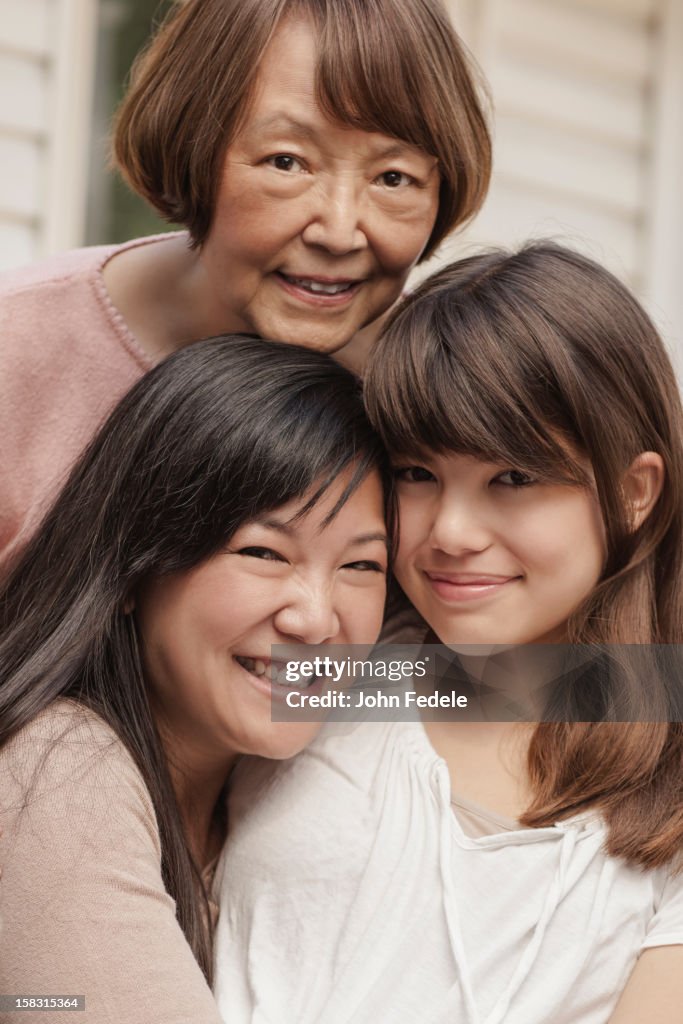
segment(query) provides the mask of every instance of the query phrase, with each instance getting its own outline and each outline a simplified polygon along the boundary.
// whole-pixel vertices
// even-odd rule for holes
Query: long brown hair
[[[119,403],[83,455],[31,543],[0,590],[0,749],[54,701],[65,697],[96,712],[108,724],[130,753],[150,793],[160,833],[162,877],[175,902],[177,919],[207,979],[211,980],[212,964],[206,897],[185,833],[165,753],[152,711],[132,617],[124,611],[126,600],[144,580],[190,569],[219,551],[241,524],[318,488],[304,509],[311,508],[341,471],[351,469],[351,478],[330,519],[370,471],[379,471],[384,485],[388,524],[391,531],[391,483],[384,450],[366,418],[357,379],[326,355],[288,345],[240,336],[225,336],[187,346],[145,375]]]
[[[427,258],[447,233],[472,216],[482,204],[488,187],[491,167],[491,143],[478,91],[476,71],[439,0],[190,0],[174,9],[135,66],[130,89],[118,112],[113,145],[116,161],[128,184],[169,220],[186,225],[196,246],[202,243],[209,231],[224,150],[239,128],[255,87],[260,59],[283,17],[307,17],[318,32],[318,92],[321,106],[333,118],[349,126],[402,139],[438,158],[441,177],[440,203],[435,225],[422,257]]]
[[[580,456],[590,460],[605,528],[606,555],[602,579],[570,621],[571,643],[660,645],[683,643],[683,416],[676,379],[662,341],[642,307],[615,277],[586,257],[552,243],[534,243],[515,253],[496,251],[455,262],[429,279],[395,312],[371,356],[366,382],[366,405],[390,452],[419,455],[420,451],[456,452],[525,469],[539,478],[586,486],[588,482]],[[599,806],[609,826],[608,851],[649,867],[668,861],[683,845],[683,724],[677,721],[581,722],[539,723],[529,746],[528,767],[534,798],[521,822],[541,827],[591,806]],[[665,465],[665,485],[652,513],[638,529],[632,529],[621,489],[621,477],[636,456],[647,449],[659,453]],[[654,671],[646,686],[666,685]]]

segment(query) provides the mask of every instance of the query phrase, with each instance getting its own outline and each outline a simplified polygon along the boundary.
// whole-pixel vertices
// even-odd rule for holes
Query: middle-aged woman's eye
[[[270,561],[285,561],[279,553],[272,549],[266,547],[256,546],[248,546],[239,549],[236,553],[240,555]]]
[[[396,189],[408,186],[414,183],[415,179],[406,173],[396,170],[391,170],[381,173],[376,180],[385,187],[391,189]]]
[[[285,172],[298,172],[303,170],[303,165],[298,159],[291,155],[283,153],[274,155],[268,158],[267,162],[276,169]]]
[[[394,477],[398,482],[417,483],[423,483],[436,481],[436,476],[427,469],[421,466],[408,466],[406,467],[394,467],[393,472]]]
[[[343,568],[366,572],[372,572],[384,574],[386,571],[385,567],[379,562],[372,560],[358,560],[344,565]]]

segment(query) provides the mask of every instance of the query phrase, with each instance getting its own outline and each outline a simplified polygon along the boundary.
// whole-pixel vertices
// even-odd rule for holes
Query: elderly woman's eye
[[[268,158],[266,162],[278,170],[288,172],[298,172],[303,170],[303,164],[296,158],[289,154],[277,154]]]
[[[395,189],[402,188],[415,183],[415,179],[409,175],[403,172],[395,170],[390,170],[383,173],[376,179],[378,183],[389,189]]]

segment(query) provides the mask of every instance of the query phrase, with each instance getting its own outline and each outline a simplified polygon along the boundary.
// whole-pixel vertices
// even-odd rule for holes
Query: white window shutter
[[[91,108],[95,57],[97,0],[0,0],[0,164],[3,186],[0,198],[0,269],[20,265],[52,252],[82,243],[87,186]]]

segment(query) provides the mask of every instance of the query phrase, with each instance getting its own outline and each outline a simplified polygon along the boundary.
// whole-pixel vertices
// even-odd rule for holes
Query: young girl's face
[[[396,461],[400,526],[400,540],[395,572],[404,591],[444,644],[518,644],[564,641],[568,618],[591,592],[601,575],[605,554],[604,529],[596,496],[591,488],[534,481],[529,475],[508,466],[486,463],[466,455],[433,455],[416,465],[413,460]]]
[[[371,472],[328,524],[324,523],[349,481],[344,473],[304,517],[293,519],[311,495],[304,496],[241,526],[222,551],[191,570],[149,582],[137,597],[136,610],[145,670],[157,716],[182,763],[211,765],[239,753],[288,758],[306,745],[317,730],[319,722],[271,722],[271,700],[285,700],[288,690],[271,680],[271,645],[292,642],[310,644],[373,644],[381,627],[385,594],[387,550],[382,488],[377,474]]]

